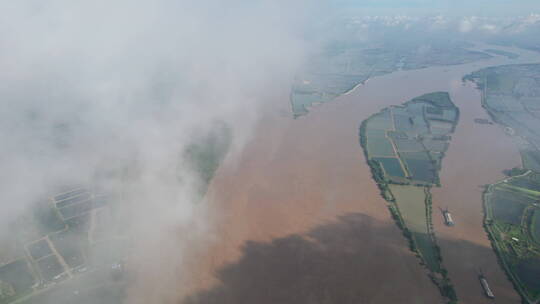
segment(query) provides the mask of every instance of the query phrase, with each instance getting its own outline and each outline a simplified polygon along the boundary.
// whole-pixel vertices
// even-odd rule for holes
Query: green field
[[[531,221],[532,221],[531,226],[531,234],[535,242],[540,245],[540,209],[536,209],[533,214]]]
[[[373,139],[372,140],[368,140],[367,147],[370,154],[371,155],[378,157],[395,157],[396,155],[392,144],[390,140],[386,138],[382,137],[369,137]]]
[[[433,271],[438,271],[440,267],[437,254],[433,240],[431,231],[428,225],[428,219],[426,215],[426,197],[425,188],[399,185],[389,185],[390,190],[394,196],[402,218],[407,228],[411,233],[416,246],[428,268]]]
[[[520,151],[521,157],[522,157],[523,167],[533,171],[540,172],[540,151],[539,151],[532,149],[526,149]]]
[[[417,182],[432,184],[436,183],[437,173],[436,169],[431,161],[421,160],[409,158],[403,158],[404,161],[408,169],[411,179]]]
[[[405,172],[402,171],[401,165],[398,159],[396,158],[373,158],[373,160],[379,162],[383,169],[385,174],[386,174],[393,177],[405,177]]]
[[[503,191],[497,191],[490,200],[491,211],[494,219],[498,221],[504,222],[508,224],[517,225],[521,224],[521,219],[524,211],[527,206],[516,199],[506,197],[500,194]]]
[[[20,259],[7,264],[0,267],[0,280],[7,283],[11,284],[16,294],[21,294],[29,290],[35,282],[35,280],[27,263],[24,259]]]

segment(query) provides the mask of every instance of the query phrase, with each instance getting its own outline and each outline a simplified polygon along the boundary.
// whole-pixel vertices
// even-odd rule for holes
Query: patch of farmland
[[[20,259],[2,266],[0,266],[0,280],[9,283],[14,289],[16,294],[19,294],[31,288],[35,281],[33,276],[31,273],[27,263],[24,259]]]
[[[425,134],[429,133],[429,127],[426,121],[420,116],[415,116],[412,118],[413,122],[413,129],[408,133],[410,134],[414,136],[414,135],[419,134]]]
[[[507,92],[511,92],[514,87],[516,78],[506,73],[489,73],[486,77],[486,81],[488,84],[488,94],[492,93]]]
[[[440,170],[442,163],[442,159],[443,155],[442,153],[434,152],[430,151],[429,153],[431,158],[434,163],[434,166],[439,170]]]
[[[412,179],[416,181],[419,181],[427,183],[434,183],[436,178],[436,169],[434,165],[430,161],[414,159],[404,159],[405,162]]]
[[[74,204],[87,200],[91,199],[91,194],[88,192],[84,192],[80,193],[75,196],[68,197],[60,201],[56,199],[56,204],[57,208],[61,208]]]
[[[532,198],[531,198],[527,195],[522,193],[519,191],[513,191],[509,189],[507,184],[505,183],[500,183],[502,184],[498,185],[492,193],[494,193],[496,197],[510,201],[511,201],[524,204],[531,204],[536,202],[536,200]]]
[[[517,200],[511,199],[506,195],[502,195],[503,191],[494,191],[494,193],[489,196],[489,202],[491,209],[494,220],[495,219],[509,224],[518,225],[521,223],[521,219],[524,211],[527,205],[522,203]]]
[[[382,157],[396,157],[393,146],[390,141],[386,138],[382,137],[368,137],[367,143],[368,153],[373,156]]]
[[[82,188],[77,188],[57,195],[53,198],[57,201],[61,201],[73,196],[77,196],[87,191],[86,189]]]
[[[426,102],[439,107],[448,108],[455,108],[455,106],[450,99],[448,94],[444,92],[434,92],[432,93],[425,94],[423,95],[412,99],[412,102]]]
[[[431,127],[430,130],[433,135],[445,135],[449,133],[449,130],[445,128],[441,128]]]
[[[423,145],[418,141],[414,139],[406,139],[394,138],[393,140],[395,144],[398,151],[399,152],[407,152],[424,151],[425,149]]]
[[[514,270],[522,284],[524,284],[528,291],[534,295],[538,296],[540,293],[540,258],[532,258],[528,259],[520,260],[516,266]]]
[[[390,185],[390,190],[395,198],[402,218],[407,228],[411,233],[416,245],[426,264],[430,270],[435,271],[439,269],[438,257],[434,247],[435,245],[432,240],[428,226],[426,214],[426,207],[425,203],[426,197],[423,187],[416,187],[400,185]]]
[[[41,237],[49,233],[63,229],[65,227],[65,223],[63,222],[55,208],[53,208],[51,204],[44,202],[40,202],[35,205],[32,211],[36,223]]]
[[[427,150],[437,152],[442,152],[446,151],[449,145],[449,143],[445,141],[439,140],[435,140],[427,138],[425,138],[422,142]]]
[[[526,149],[520,151],[524,168],[538,172],[540,172],[540,151],[538,151],[534,149]]]
[[[400,211],[400,213],[406,225],[411,232],[427,233],[427,226],[425,206],[425,193],[423,187],[413,187],[405,185],[390,185],[389,188],[395,198]]]
[[[415,117],[422,117],[423,119],[424,113],[424,109],[426,105],[426,103],[420,102],[407,102],[404,107],[406,110],[407,115],[409,115]]]
[[[78,233],[85,233],[88,231],[89,227],[90,217],[90,213],[86,213],[80,216],[71,218],[65,221],[71,231],[75,231]]]
[[[292,109],[293,113],[297,116],[304,115],[308,113],[308,108],[314,104],[319,103],[326,102],[335,96],[324,95],[320,93],[313,92],[307,93],[296,92],[292,95],[291,99]]]
[[[417,248],[421,253],[424,261],[426,265],[430,270],[435,271],[439,271],[440,265],[438,258],[438,254],[436,250],[434,242],[433,243],[432,238],[429,234],[423,233],[413,232],[413,237],[416,241]]]
[[[411,109],[409,107],[399,106],[393,106],[392,108],[391,106],[392,113],[395,117],[396,115],[407,116],[412,116],[415,115],[410,112]],[[421,114],[421,111],[420,112]]]
[[[50,237],[51,241],[54,245],[59,254],[61,255],[70,268],[74,268],[83,264],[85,261],[82,253],[80,241],[80,235],[79,235],[68,230],[51,235]]]
[[[513,112],[522,111],[525,109],[523,105],[510,96],[498,95],[491,95],[485,100],[490,109],[500,112]]]
[[[63,218],[66,219],[79,216],[93,209],[92,203],[93,202],[89,200],[84,202],[73,205],[68,206],[60,209],[59,210],[62,215]]]
[[[433,129],[438,129],[442,130],[439,132],[444,132],[445,134],[450,133],[451,133],[453,126],[454,125],[450,122],[438,120],[429,120],[428,122],[431,130],[433,131]],[[441,134],[439,133],[434,133],[435,134]]]
[[[426,107],[426,109],[425,116],[427,120],[432,121],[447,121],[451,123],[457,119],[457,113],[455,110],[451,110],[434,107]]]
[[[64,269],[60,263],[55,255],[53,255],[43,258],[36,262],[41,273],[43,280],[47,282],[53,280],[64,272]]]
[[[367,129],[374,129],[389,130],[393,130],[393,123],[391,115],[389,110],[385,110],[371,117],[367,122]]]
[[[504,184],[500,184],[498,188],[512,193],[517,197],[524,203],[531,204],[537,201],[540,197],[540,192],[525,188],[517,187],[512,185],[508,183],[502,183]]]
[[[533,214],[532,217],[530,231],[531,229],[531,234],[536,242],[539,243],[540,243],[540,209],[535,209]]]
[[[379,158],[377,157],[372,159],[380,163],[383,168],[383,169],[387,175],[391,176],[400,177],[405,177],[405,173],[404,173],[399,161],[397,158]]]
[[[49,255],[53,253],[48,243],[45,239],[42,239],[38,241],[27,246],[29,252],[32,258],[36,260]]]
[[[419,152],[401,152],[399,153],[401,158],[404,159],[414,159],[419,160],[430,161],[431,159],[429,153],[425,151],[421,151]]]
[[[393,115],[394,119],[395,129],[403,132],[407,132],[413,130],[413,123],[412,118],[411,116],[399,115]]]
[[[376,138],[374,139],[382,138],[386,138],[386,130],[378,129],[367,129],[366,132],[367,137],[370,138]]]

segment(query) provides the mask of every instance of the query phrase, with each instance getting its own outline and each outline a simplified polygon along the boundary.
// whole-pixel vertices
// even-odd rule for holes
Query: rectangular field
[[[70,268],[74,268],[81,265],[85,263],[81,248],[80,240],[80,236],[68,230],[57,233],[50,236],[51,241],[54,245],[59,254],[61,255]]]
[[[36,262],[41,273],[42,277],[44,281],[51,281],[64,272],[64,268],[62,266],[55,255],[53,255],[43,258]]]
[[[434,183],[437,176],[436,168],[434,166],[430,161],[414,159],[412,158],[406,158],[404,160],[408,169],[412,179],[416,181],[428,183]]]
[[[397,158],[374,158],[372,159],[380,163],[385,173],[390,176],[402,177],[404,178],[406,173],[402,170],[400,162]]]
[[[8,283],[12,285],[17,295],[31,288],[34,283],[34,278],[27,263],[25,259],[20,259],[0,267],[0,280]]]
[[[33,259],[37,260],[38,259],[49,255],[53,253],[46,239],[42,239],[38,241],[27,246],[28,250],[28,251]]]
[[[367,141],[367,145],[368,151],[369,154],[374,157],[396,157],[393,146],[390,141],[386,138],[382,137],[369,137]]]
[[[430,270],[435,271],[439,271],[439,264],[437,254],[435,249],[435,245],[432,240],[428,226],[425,199],[426,201],[426,195],[423,187],[419,187],[404,185],[390,185],[390,190],[394,196],[402,218],[408,230],[409,230],[424,261]]]
[[[524,209],[526,208],[526,204],[524,204],[517,199],[517,197],[508,192],[504,191],[495,190],[489,197],[489,205],[491,209],[492,215],[495,220],[501,221],[509,224],[516,225],[520,224]]]

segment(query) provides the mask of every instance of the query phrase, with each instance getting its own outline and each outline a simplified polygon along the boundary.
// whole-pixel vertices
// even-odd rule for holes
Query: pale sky
[[[342,0],[342,2],[356,7],[365,10],[365,13],[382,14],[432,14],[467,15],[482,15],[505,16],[509,14],[518,15],[527,15],[531,13],[540,13],[540,0],[359,0]]]

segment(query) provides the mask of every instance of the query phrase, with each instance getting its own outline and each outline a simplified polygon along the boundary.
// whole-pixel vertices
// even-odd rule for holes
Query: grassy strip
[[[367,136],[366,134],[367,122],[373,115],[367,119],[362,122],[359,131],[360,144],[363,150],[365,158],[370,169],[372,176],[376,183],[380,191],[382,197],[389,202],[395,202],[395,199],[392,194],[389,188],[387,183],[384,178],[384,173],[382,168],[380,164],[376,161],[370,160],[368,155],[367,144]]]
[[[425,187],[426,201],[425,199],[426,207],[426,216],[428,228],[428,233],[430,236],[435,250],[435,254],[439,265],[438,273],[439,273],[441,277],[437,278],[433,276],[429,276],[432,280],[438,287],[442,295],[449,299],[449,303],[457,303],[458,301],[457,295],[448,275],[448,271],[443,267],[443,261],[442,257],[441,250],[438,244],[434,233],[434,229],[432,219],[432,196],[430,187]]]

